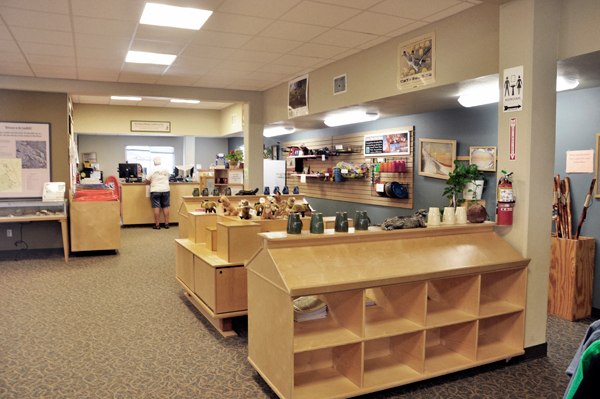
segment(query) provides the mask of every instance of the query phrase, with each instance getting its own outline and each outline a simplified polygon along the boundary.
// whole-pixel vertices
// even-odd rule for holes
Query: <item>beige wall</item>
[[[560,14],[559,50],[558,55],[558,59],[563,59],[592,52],[600,51],[600,42],[598,39],[600,36],[600,2],[596,0],[561,0]]]
[[[221,111],[215,110],[202,110],[171,108],[160,108],[125,106],[118,106],[83,104],[74,104],[74,110],[75,132],[79,133],[124,134],[132,133],[129,125],[132,120],[152,121],[171,121],[171,134],[177,136],[220,136]],[[143,134],[152,135],[149,131]]]
[[[243,104],[235,104],[221,110],[221,118],[220,131],[221,135],[226,135],[234,133],[238,133],[243,131],[242,120],[243,122]]]

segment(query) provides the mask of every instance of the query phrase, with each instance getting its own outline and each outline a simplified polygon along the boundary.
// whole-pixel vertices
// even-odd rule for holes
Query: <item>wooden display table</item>
[[[120,215],[120,201],[81,201],[71,200],[70,205],[71,245],[72,252],[87,251],[110,250],[117,250],[121,248]]]
[[[154,217],[150,202],[150,198],[146,195],[148,186],[144,183],[121,183],[120,187],[121,191],[122,215],[122,219],[123,225],[150,224],[155,224]],[[181,219],[178,212],[183,201],[182,196],[192,196],[194,188],[200,188],[200,184],[196,182],[170,182],[170,189],[169,223],[174,224],[181,223]],[[160,222],[164,223],[163,215],[160,211]]]
[[[348,398],[414,382],[489,363],[523,354],[527,267],[529,262],[494,232],[494,222],[484,224],[388,231],[372,228],[368,231],[339,233],[328,230],[325,235],[272,233],[262,233],[262,248],[245,264],[248,271],[248,325],[249,361],[280,398]],[[314,295],[327,304],[327,318],[294,323],[293,300],[303,295]],[[365,307],[365,297],[375,299],[375,306]]]

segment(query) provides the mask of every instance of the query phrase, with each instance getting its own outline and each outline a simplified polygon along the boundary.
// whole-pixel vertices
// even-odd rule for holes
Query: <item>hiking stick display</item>
[[[591,204],[591,201],[595,184],[597,179],[593,178],[591,184],[590,189],[585,201],[583,210],[579,221],[575,238],[577,241],[579,238],[580,232],[587,213],[587,210]]]

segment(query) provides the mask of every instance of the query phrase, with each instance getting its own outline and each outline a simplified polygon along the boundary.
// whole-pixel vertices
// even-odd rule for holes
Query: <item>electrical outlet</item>
[[[11,229],[7,229],[7,237],[12,237],[12,231]]]

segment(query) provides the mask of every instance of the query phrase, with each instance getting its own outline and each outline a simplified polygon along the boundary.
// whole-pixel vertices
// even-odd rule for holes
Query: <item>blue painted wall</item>
[[[574,228],[577,226],[591,182],[594,177],[594,173],[578,174],[566,174],[566,151],[584,150],[595,149],[596,141],[596,134],[600,132],[600,88],[588,89],[558,93],[557,105],[555,167],[554,174],[560,174],[561,179],[568,175],[570,181],[571,199],[571,210]],[[595,237],[596,247],[593,308],[600,308],[600,260],[598,244],[600,239],[600,199],[594,199],[591,206],[588,210],[586,219],[582,227],[581,236]],[[552,182],[547,182],[550,190]]]

